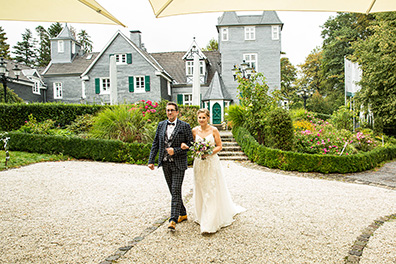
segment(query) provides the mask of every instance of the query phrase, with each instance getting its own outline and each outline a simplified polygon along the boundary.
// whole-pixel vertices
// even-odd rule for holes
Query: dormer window
[[[187,83],[192,83],[193,81],[193,76],[194,66],[193,68],[194,62],[192,61],[186,61],[186,69]],[[205,62],[200,60],[199,62],[200,64],[200,69],[199,67],[200,75],[200,83],[203,84],[205,83],[205,79],[206,71],[205,66],[206,68]]]
[[[75,54],[76,52],[76,45],[74,41],[72,41],[72,54]]]
[[[58,51],[59,53],[63,53],[64,51],[64,41],[63,40],[59,40],[58,43]]]
[[[253,26],[246,26],[245,29],[245,40],[255,40],[255,27]]]

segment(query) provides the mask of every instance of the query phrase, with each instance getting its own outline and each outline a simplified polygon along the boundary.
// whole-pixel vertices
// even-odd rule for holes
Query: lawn
[[[59,161],[68,160],[71,158],[70,157],[62,155],[43,154],[13,151],[9,151],[10,158],[8,161],[7,167],[5,166],[5,162],[6,158],[5,151],[0,151],[0,171],[2,171],[10,168],[14,168],[34,163],[48,161]]]

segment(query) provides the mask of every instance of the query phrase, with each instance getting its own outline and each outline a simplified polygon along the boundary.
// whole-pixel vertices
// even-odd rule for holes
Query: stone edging
[[[156,221],[144,230],[143,231],[140,235],[134,238],[133,239],[133,240],[128,242],[128,245],[118,248],[118,249],[114,254],[109,256],[110,257],[105,258],[105,260],[100,262],[99,264],[109,264],[116,263],[117,260],[123,256],[131,249],[140,242],[146,237],[152,233],[165,223],[169,218],[168,216],[162,216],[161,218]],[[184,197],[184,203],[188,203],[189,201],[192,197],[193,193],[193,189],[191,189],[188,194]]]
[[[392,215],[381,217],[380,218],[376,220],[366,228],[364,229],[362,233],[355,241],[349,252],[347,257],[345,257],[345,264],[356,264],[360,262],[361,256],[362,258],[364,248],[366,247],[368,243],[370,238],[378,228],[382,226],[385,222],[388,222],[396,219],[396,214],[392,214]]]

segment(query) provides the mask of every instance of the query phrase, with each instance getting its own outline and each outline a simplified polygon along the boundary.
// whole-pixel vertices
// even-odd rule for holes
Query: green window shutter
[[[226,101],[223,101],[223,109],[227,108],[226,107]]]
[[[182,105],[183,105],[183,94],[177,94],[177,104]]]
[[[133,54],[129,53],[127,55],[127,64],[132,64],[132,55]]]
[[[208,106],[207,104],[208,107],[207,108],[210,112],[210,101],[207,102]]]
[[[134,78],[135,77],[131,76],[129,78],[128,76],[129,84],[129,92],[134,92]]]
[[[150,76],[145,76],[145,91],[148,92],[150,91]]]
[[[199,104],[201,109],[202,107],[203,109],[204,105],[202,101],[202,94],[200,94],[200,103]]]
[[[95,78],[95,92],[96,94],[100,94],[100,79],[99,78]]]

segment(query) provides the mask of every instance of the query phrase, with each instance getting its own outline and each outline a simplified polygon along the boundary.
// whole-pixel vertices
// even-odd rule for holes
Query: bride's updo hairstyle
[[[210,114],[209,110],[205,108],[202,108],[197,111],[197,116],[202,113],[204,113],[208,118],[209,120],[210,118]]]

